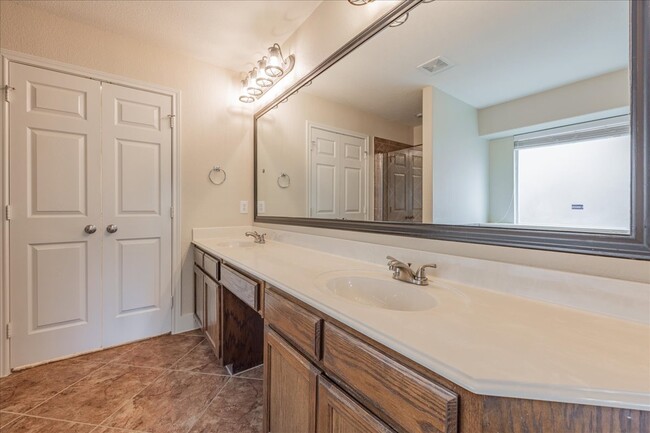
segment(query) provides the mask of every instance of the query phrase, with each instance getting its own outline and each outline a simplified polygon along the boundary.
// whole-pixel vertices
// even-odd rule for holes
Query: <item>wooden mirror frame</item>
[[[650,90],[650,1],[630,1],[630,18],[631,136],[632,151],[631,234],[611,234],[568,231],[564,230],[481,227],[477,226],[382,222],[270,216],[260,216],[254,206],[254,221],[258,223],[278,224],[365,232],[441,240],[576,253],[646,260],[650,260],[650,148],[649,140],[650,118],[649,94]],[[329,57],[308,74],[260,110],[254,116],[254,196],[256,204],[258,199],[257,176],[257,123],[258,119],[382,30],[398,17],[416,7],[423,0],[406,0],[375,22]]]

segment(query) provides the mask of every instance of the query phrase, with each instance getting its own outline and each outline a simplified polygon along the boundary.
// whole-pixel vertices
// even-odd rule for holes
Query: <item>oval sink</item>
[[[335,277],[324,280],[319,286],[321,290],[356,303],[377,308],[399,311],[424,311],[435,307],[437,303],[434,297],[423,288],[394,280],[389,277],[352,275]]]
[[[253,247],[257,245],[258,245],[251,241],[229,241],[225,242],[221,242],[216,244],[217,246],[222,247],[226,247],[231,248],[240,247],[244,248],[249,247]]]

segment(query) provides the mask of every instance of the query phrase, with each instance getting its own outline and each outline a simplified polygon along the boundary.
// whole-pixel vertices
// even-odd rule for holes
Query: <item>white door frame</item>
[[[307,185],[306,192],[307,196],[306,209],[306,214],[309,218],[311,214],[311,172],[312,154],[311,150],[312,142],[311,131],[313,127],[336,133],[364,139],[366,156],[365,161],[366,182],[365,201],[366,215],[365,220],[369,220],[370,209],[369,206],[369,194],[371,190],[370,175],[369,164],[370,166],[370,137],[369,135],[324,124],[307,120],[306,123],[306,139],[307,147],[306,152],[307,174]]]
[[[1,306],[0,311],[0,377],[8,375],[10,371],[10,346],[8,337],[7,326],[11,318],[9,280],[9,223],[5,210],[9,204],[9,114],[8,103],[5,99],[4,86],[8,86],[9,62],[15,62],[128,87],[172,96],[172,112],[175,122],[172,137],[172,204],[174,211],[172,226],[172,285],[173,289],[172,326],[172,333],[182,332],[194,328],[194,319],[192,314],[182,316],[180,307],[181,293],[181,272],[182,266],[181,245],[180,178],[181,174],[180,157],[180,124],[181,94],[180,90],[157,85],[74,65],[0,48],[0,55],[2,62],[1,84],[3,88],[0,107],[2,146],[2,164],[0,164],[0,194],[2,198],[2,230],[0,230],[0,240],[2,251],[0,265]]]

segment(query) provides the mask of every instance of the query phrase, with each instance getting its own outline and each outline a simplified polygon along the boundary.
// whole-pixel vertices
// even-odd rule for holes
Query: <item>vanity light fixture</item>
[[[355,6],[362,6],[370,3],[374,1],[375,0],[348,0],[349,3]]]
[[[257,62],[255,67],[248,73],[242,82],[242,89],[238,100],[244,103],[251,103],[263,96],[269,89],[292,70],[295,64],[295,55],[290,55],[286,59],[283,57],[280,45],[276,43],[268,49],[268,56],[265,56]]]

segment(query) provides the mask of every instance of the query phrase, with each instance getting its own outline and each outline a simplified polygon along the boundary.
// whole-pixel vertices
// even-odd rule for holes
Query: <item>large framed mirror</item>
[[[649,109],[650,3],[643,1],[567,1],[559,2],[537,1],[405,1],[381,18],[255,115],[255,222],[329,228],[650,260]]]

